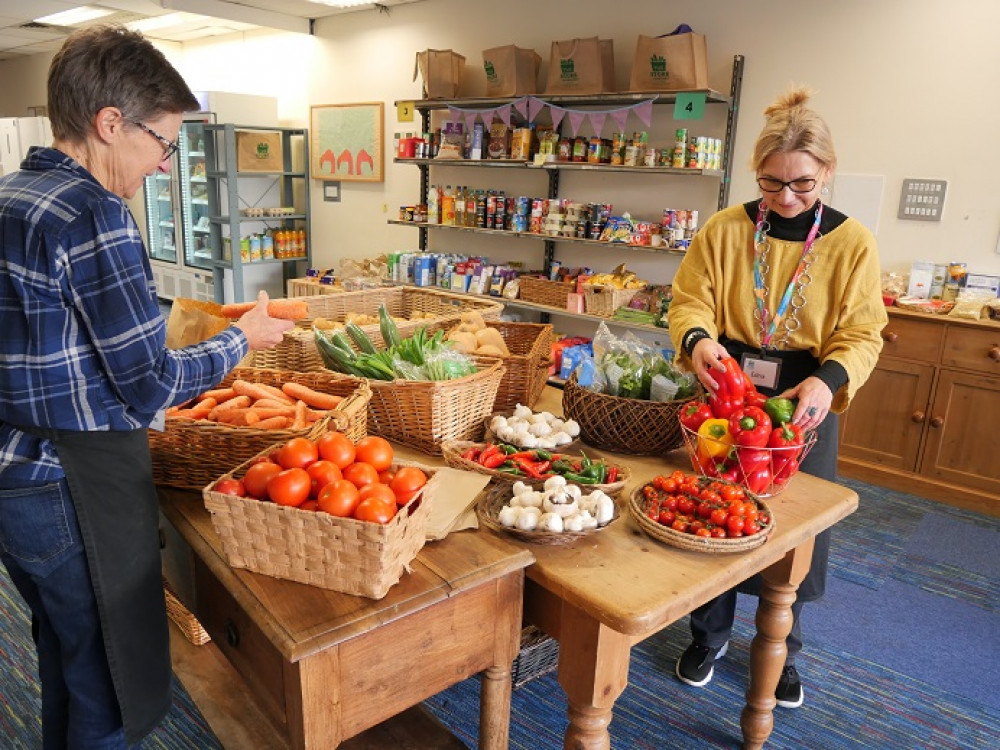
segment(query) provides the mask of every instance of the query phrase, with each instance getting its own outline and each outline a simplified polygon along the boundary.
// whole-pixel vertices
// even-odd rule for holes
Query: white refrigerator
[[[52,135],[49,119],[43,116],[0,118],[0,175],[8,174],[19,169],[21,163],[31,146],[48,146],[52,144]]]
[[[196,92],[202,110],[186,116],[178,136],[179,152],[172,158],[170,171],[146,178],[144,193],[146,242],[158,296],[167,300],[182,297],[208,301],[214,300],[213,263],[209,239],[209,220],[205,152],[205,124],[230,122],[249,125],[277,126],[277,100],[272,97],[222,92]]]

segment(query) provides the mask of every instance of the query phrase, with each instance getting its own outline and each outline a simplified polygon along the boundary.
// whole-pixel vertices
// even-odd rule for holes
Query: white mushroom
[[[504,505],[501,509],[498,515],[498,520],[504,527],[511,528],[515,527],[518,519],[523,510],[520,506],[510,505]]]
[[[603,526],[610,522],[614,518],[615,505],[612,499],[602,493],[601,497],[597,498],[593,515],[596,519],[598,525]]]
[[[598,524],[597,520],[588,512],[585,511],[580,514],[582,525],[582,530],[589,530],[597,528]]]
[[[567,482],[564,476],[556,475],[545,480],[544,487],[546,491],[550,490],[561,489],[567,487]]]
[[[562,517],[556,513],[552,512],[543,513],[539,518],[537,526],[539,530],[560,533],[564,530],[564,526]]]
[[[529,433],[534,435],[537,437],[542,437],[552,434],[552,428],[548,423],[543,421],[544,422],[534,422],[528,429]]]
[[[515,407],[513,414],[514,417],[525,419],[532,417],[532,410],[528,407],[518,403]]]
[[[533,491],[526,492],[518,496],[521,505],[526,508],[535,508],[540,509],[543,505],[543,492]]]
[[[563,519],[563,525],[564,531],[571,532],[579,532],[583,530],[583,517],[579,512]]]
[[[499,433],[499,430],[507,426],[508,422],[506,418],[500,415],[495,415],[492,419],[490,423],[490,429],[495,433]]]
[[[562,517],[567,517],[574,514],[578,511],[577,503],[576,499],[564,491],[559,489],[554,489],[543,492],[542,509],[547,512],[552,512],[556,513]]]
[[[532,487],[519,480],[514,482],[512,490],[515,496],[526,494],[525,493],[533,491]]]
[[[541,516],[540,510],[536,508],[524,508],[519,514],[515,525],[517,529],[527,531],[533,530],[537,527],[538,521]]]
[[[574,420],[570,419],[565,422],[564,427],[565,432],[569,435],[574,438],[580,435],[580,428],[578,423]]]

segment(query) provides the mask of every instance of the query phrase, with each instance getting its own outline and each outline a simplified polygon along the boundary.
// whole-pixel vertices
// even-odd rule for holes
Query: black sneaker
[[[714,671],[714,662],[726,654],[728,647],[728,641],[720,648],[713,648],[697,643],[692,643],[676,662],[675,671],[676,675],[680,681],[693,687],[702,687],[711,681]]]
[[[786,665],[783,670],[776,689],[775,694],[777,705],[786,708],[796,708],[801,706],[804,699],[804,695],[800,679],[796,669],[794,665]]]

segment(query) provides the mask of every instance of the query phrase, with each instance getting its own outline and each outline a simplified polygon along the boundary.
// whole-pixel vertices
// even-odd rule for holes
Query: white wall
[[[481,50],[505,43],[534,48],[547,60],[551,40],[597,34],[615,41],[617,86],[626,88],[637,33],[664,34],[683,21],[708,36],[711,87],[728,93],[733,54],[746,57],[730,202],[752,199],[757,193],[747,163],[766,106],[791,83],[806,84],[818,92],[812,105],[826,117],[833,131],[842,175],[880,175],[884,180],[878,234],[884,270],[907,271],[911,260],[965,261],[973,272],[1000,273],[1000,256],[995,252],[1000,228],[1000,193],[995,182],[1000,170],[1000,101],[992,93],[1000,55],[994,36],[1000,25],[1000,3],[952,0],[944,12],[940,0],[842,0],[838,3],[722,0],[631,0],[614,4],[590,0],[566,4],[509,0],[501,8],[453,0],[428,0],[391,9],[389,15],[370,10],[317,20],[314,37],[261,31],[183,45],[180,52],[164,49],[194,88],[276,95],[281,125],[309,125],[309,104],[385,101],[385,183],[343,183],[342,203],[323,203],[320,181],[313,182],[313,231],[317,265],[334,265],[338,259],[415,248],[417,231],[384,223],[418,196],[418,170],[391,162],[392,133],[419,129],[418,123],[397,123],[394,101],[420,98],[420,83],[412,81],[414,52],[426,48],[453,48],[467,56],[465,95],[481,95],[484,90]],[[662,207],[700,207],[704,215],[715,206],[716,181],[645,177],[592,179],[564,176],[561,193],[584,200],[608,199],[640,218],[654,218]],[[45,56],[0,63],[0,115],[18,115],[43,99]],[[899,190],[905,177],[948,179],[948,198],[941,223],[897,220]],[[541,244],[441,232],[432,235],[432,247],[475,250],[498,258],[540,259]],[[483,187],[491,185],[541,195],[546,185],[536,175],[452,168],[437,170],[432,180]],[[596,256],[568,245],[559,252],[565,262],[609,266],[623,259],[659,282],[668,279],[677,261],[628,252]],[[710,108],[706,125],[688,124],[693,133],[722,127],[722,107]],[[657,109],[659,127],[668,128],[668,106]],[[644,129],[631,119],[627,129]]]

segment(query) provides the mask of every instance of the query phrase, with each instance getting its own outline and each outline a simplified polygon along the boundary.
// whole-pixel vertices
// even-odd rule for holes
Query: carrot
[[[178,415],[180,411],[184,408],[180,405],[177,405],[169,407],[165,410],[165,416],[174,416]]]
[[[244,426],[247,424],[247,414],[251,409],[248,407],[237,407],[219,413],[215,420],[220,423]]]
[[[301,429],[307,426],[307,416],[308,406],[305,401],[300,400],[296,403],[293,421],[291,425],[291,429]]]
[[[254,426],[260,429],[283,429],[288,426],[289,420],[287,417],[278,416],[268,419],[259,421]]]
[[[234,397],[220,403],[210,411],[207,417],[208,419],[217,421],[222,413],[235,409],[251,407],[252,401],[249,396],[234,396]]]
[[[290,409],[291,405],[287,399],[279,401],[278,399],[263,398],[256,400],[253,404],[254,408],[259,409]]]
[[[295,407],[288,406],[276,408],[260,408],[255,404],[251,409],[261,420],[279,416],[291,418],[295,417]]]
[[[316,391],[304,385],[293,382],[286,382],[282,384],[282,391],[290,397],[303,401],[309,406],[321,409],[334,409],[343,401],[342,397]]]
[[[216,399],[210,397],[198,402],[195,406],[190,409],[190,418],[195,419],[203,419],[207,418],[209,414],[217,405]]]
[[[233,382],[233,389],[240,395],[245,395],[250,397],[255,400],[263,398],[273,399],[284,402],[287,405],[294,405],[295,400],[284,393],[278,388],[260,383],[254,383],[247,381],[238,379]]]
[[[271,299],[268,304],[268,313],[270,317],[291,320],[298,320],[308,317],[309,313],[307,303],[301,299]],[[247,302],[243,303],[232,303],[221,306],[221,315],[226,318],[237,319],[255,307],[256,302]]]
[[[306,415],[307,421],[311,423],[317,421],[323,417],[327,416],[327,410],[320,410],[308,409]]]
[[[209,390],[199,396],[199,400],[202,400],[206,398],[215,398],[218,404],[220,404],[233,398],[237,395],[231,387],[223,388]]]

